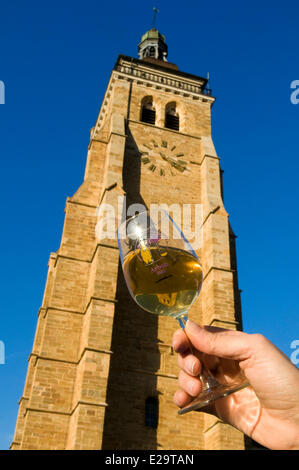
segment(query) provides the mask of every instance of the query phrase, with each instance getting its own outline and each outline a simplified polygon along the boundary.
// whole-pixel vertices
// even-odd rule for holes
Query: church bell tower
[[[151,449],[165,450],[186,449],[244,449],[244,437],[239,431],[202,412],[193,412],[179,417],[173,401],[179,370],[171,342],[178,324],[171,318],[154,316],[140,309],[131,298],[123,277],[116,237],[100,236],[99,214],[104,204],[122,213],[133,204],[149,206],[155,204],[202,206],[202,244],[197,250],[203,266],[204,278],[202,292],[190,310],[190,317],[198,323],[236,329],[242,329],[240,299],[237,278],[234,236],[223,202],[220,163],[211,136],[211,111],[215,98],[211,95],[206,78],[184,72],[167,60],[168,50],[165,37],[155,27],[143,34],[138,47],[139,58],[119,55],[113,68],[99,114],[91,131],[83,182],[73,196],[66,198],[65,219],[60,246],[57,251],[50,254],[44,296],[39,312],[33,348],[28,360],[28,368],[24,391],[19,403],[19,412],[11,449]]]

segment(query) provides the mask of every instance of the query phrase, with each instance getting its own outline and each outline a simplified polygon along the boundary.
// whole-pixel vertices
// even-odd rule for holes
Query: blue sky
[[[157,2],[132,0],[129,5],[118,0],[103,3],[92,0],[85,4],[76,0],[45,3],[30,0],[1,3],[0,13],[0,78],[5,84],[6,105],[0,105],[1,220],[1,310],[0,339],[5,345],[5,364],[0,364],[0,449],[7,449],[13,437],[19,399],[22,395],[27,367],[27,359],[31,351],[46,278],[49,253],[58,249],[62,231],[66,198],[73,195],[83,179],[90,128],[94,125],[112,68],[119,53],[137,57],[137,46],[142,34],[152,26],[152,8],[155,4],[160,10],[156,25],[165,36],[169,50],[168,60],[177,64],[182,71],[204,76],[210,73],[213,94],[216,98],[212,116],[213,139],[224,171],[224,199],[232,226],[237,236],[237,253],[245,332],[262,332],[290,357],[292,340],[299,340],[298,301],[298,254],[299,144],[298,140],[299,106],[291,103],[291,81],[299,79],[298,54],[299,4],[295,1],[238,1],[182,2],[166,0]]]

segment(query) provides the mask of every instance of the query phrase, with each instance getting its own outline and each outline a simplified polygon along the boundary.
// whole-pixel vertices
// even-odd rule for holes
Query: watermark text
[[[295,90],[291,93],[290,98],[291,103],[296,105],[297,104],[299,103],[299,80],[293,80],[290,85],[290,88]]]
[[[0,80],[0,104],[5,104],[5,86],[4,82]]]
[[[5,346],[3,341],[0,341],[0,365],[3,364],[5,364]]]
[[[194,249],[200,249],[202,245],[203,204],[180,204],[176,203],[170,204],[163,203],[157,204],[156,203],[150,204],[148,208],[141,204],[131,204],[125,211],[126,203],[126,196],[118,196],[118,201],[116,206],[105,203],[100,204],[96,210],[97,222],[95,231],[97,239],[101,240],[108,239],[116,239],[117,229],[123,220],[127,218],[134,217],[137,213],[142,214],[148,211],[150,221],[149,231],[153,226],[153,232],[149,238],[155,238],[155,229],[161,220],[161,238],[168,239],[178,239],[182,238],[188,240]],[[126,238],[126,233],[118,232],[119,238]],[[169,217],[162,216],[167,213]]]
[[[290,345],[290,348],[295,350],[291,353],[290,359],[293,364],[298,365],[299,363],[299,340],[293,340]]]

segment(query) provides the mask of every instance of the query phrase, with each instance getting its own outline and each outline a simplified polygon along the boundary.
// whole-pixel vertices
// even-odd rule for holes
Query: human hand
[[[173,348],[178,354],[178,362],[181,369],[179,376],[179,388],[174,397],[174,403],[181,408],[190,403],[201,391],[201,382],[198,376],[201,370],[201,364],[199,359],[191,353],[189,341],[199,351],[208,355],[212,358],[218,357],[226,359],[226,363],[235,370],[236,360],[251,386],[226,397],[216,400],[211,408],[201,410],[214,414],[227,423],[232,425],[262,445],[270,449],[290,450],[299,448],[299,371],[291,362],[278,348],[262,335],[210,327],[201,327],[188,319],[185,329],[176,331],[173,336]]]

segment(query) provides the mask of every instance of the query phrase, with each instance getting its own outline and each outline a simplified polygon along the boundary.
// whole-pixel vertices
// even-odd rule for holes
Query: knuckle
[[[210,354],[215,354],[216,349],[217,351],[217,346],[219,342],[219,338],[218,338],[217,334],[211,334],[209,337],[209,346]]]
[[[182,356],[180,355],[179,354],[177,360],[178,364],[178,367],[179,365],[180,369],[183,369],[183,361],[184,363]]]
[[[265,336],[259,333],[256,333],[251,335],[251,339],[252,343],[253,343],[260,346],[265,345],[267,342],[267,340]]]
[[[186,382],[185,377],[182,371],[179,373],[178,382],[181,389],[185,390],[186,386],[185,384]]]
[[[250,335],[250,343],[252,353],[265,350],[269,344],[269,340],[263,335],[259,333],[255,333],[255,334]]]

